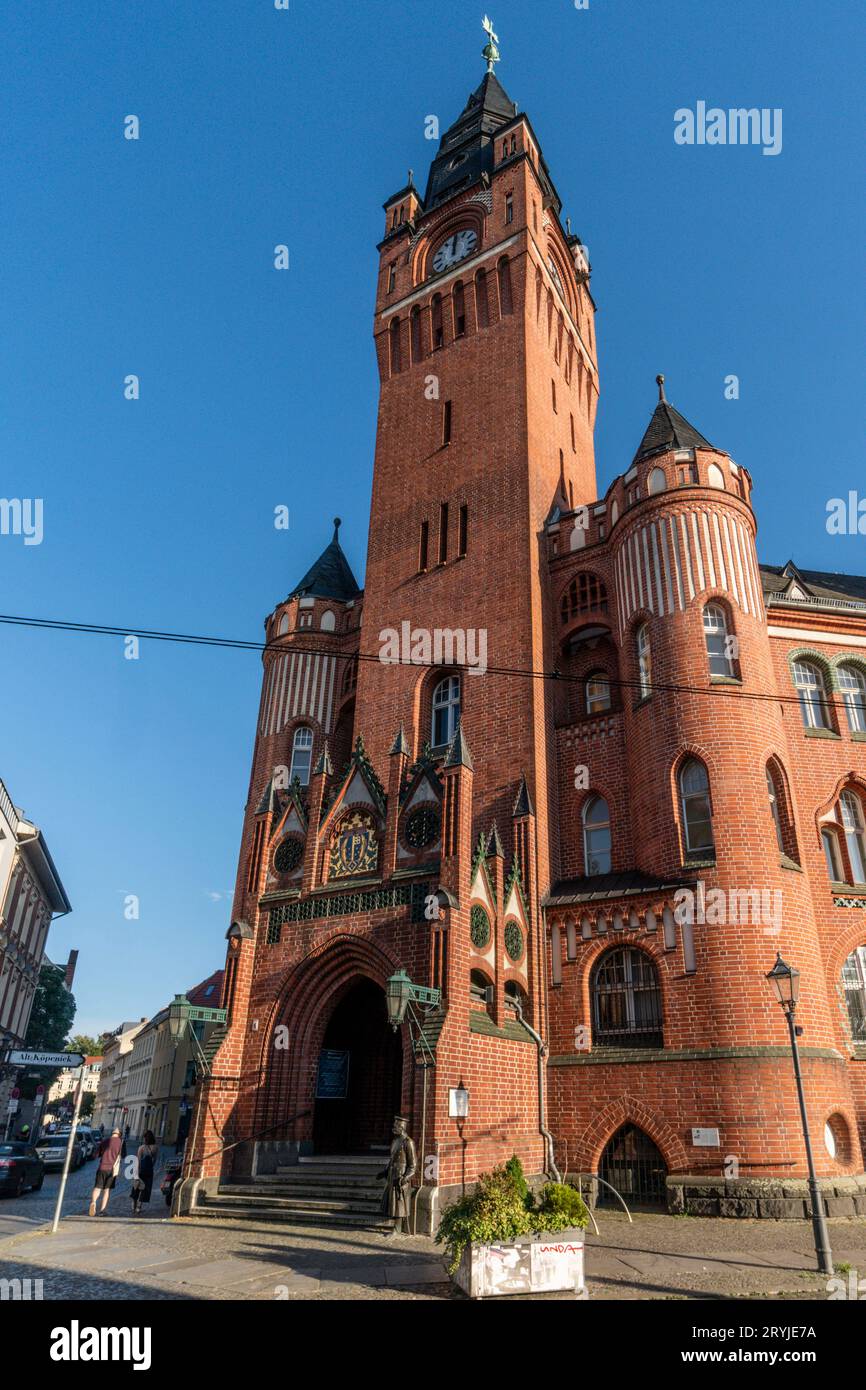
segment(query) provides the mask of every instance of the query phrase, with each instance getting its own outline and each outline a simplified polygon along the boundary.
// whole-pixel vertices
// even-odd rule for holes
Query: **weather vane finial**
[[[500,52],[498,46],[498,35],[494,32],[492,21],[485,15],[482,22],[483,27],[488,36],[488,42],[482,50],[482,56],[487,60],[487,73],[494,73],[494,64],[500,60]]]

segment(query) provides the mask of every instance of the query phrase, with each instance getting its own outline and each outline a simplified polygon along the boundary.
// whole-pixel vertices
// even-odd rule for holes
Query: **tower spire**
[[[660,374],[655,378],[659,389],[659,402],[665,402],[666,398],[664,388],[665,379],[664,375]]]

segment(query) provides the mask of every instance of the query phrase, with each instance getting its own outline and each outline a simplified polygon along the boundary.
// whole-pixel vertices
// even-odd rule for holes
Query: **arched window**
[[[289,616],[287,612],[284,612],[280,618],[277,631],[277,635],[280,636],[287,634],[289,630]]]
[[[392,375],[401,372],[400,327],[400,321],[398,317],[391,321],[390,328],[390,369]]]
[[[799,862],[793,823],[789,811],[784,778],[780,768],[773,760],[766,764],[767,784],[771,815],[773,820],[779,851],[795,862]]]
[[[517,1011],[518,1009],[524,1014],[528,1012],[528,997],[525,991],[516,980],[509,980],[504,987],[504,995],[505,1005]]]
[[[866,678],[860,668],[853,665],[846,664],[839,666],[837,673],[839,687],[842,694],[849,728],[852,733],[866,733]]]
[[[457,337],[464,336],[466,327],[464,287],[462,281],[457,281],[453,290],[453,304],[455,335]]]
[[[703,613],[703,624],[710,676],[735,677],[735,668],[729,652],[730,645],[725,609],[719,604],[711,602],[705,606]]]
[[[586,802],[583,809],[584,847],[585,872],[589,877],[611,872],[611,837],[608,805],[604,798],[592,795]]]
[[[858,946],[845,960],[841,975],[852,1039],[855,1043],[866,1043],[866,946]]]
[[[587,677],[585,685],[585,693],[587,714],[595,714],[611,710],[610,680],[604,671],[597,671],[592,673]]]
[[[433,691],[432,706],[432,725],[431,742],[434,747],[442,747],[449,743],[453,737],[460,719],[461,709],[461,700],[460,677],[450,675],[438,683]]]
[[[689,758],[683,764],[679,773],[679,784],[683,830],[687,853],[713,852],[714,847],[708,774],[704,764],[697,759]]]
[[[569,622],[578,616],[591,611],[607,612],[608,600],[605,584],[593,573],[581,573],[572,581],[561,600],[561,615],[563,623]]]
[[[858,796],[851,790],[843,792],[840,798],[840,811],[853,883],[858,884],[866,884],[866,840],[864,840],[864,821],[862,805]]]
[[[837,835],[833,829],[825,828],[821,832],[821,836],[829,878],[833,882],[844,882],[844,876],[840,851]]]
[[[638,629],[635,635],[635,642],[638,672],[639,694],[642,699],[652,694],[652,659],[649,629],[649,625],[645,622]]]
[[[333,610],[325,610],[322,615],[320,626],[320,630],[325,631],[334,631],[336,627],[336,616]]]
[[[442,307],[441,295],[437,293],[433,297],[431,304],[431,322],[432,344],[434,350],[442,347],[444,342]]]
[[[498,264],[500,311],[503,316],[513,312],[513,306],[510,267],[510,263],[507,257],[502,257]]]
[[[411,353],[413,364],[422,360],[423,352],[421,326],[421,314],[420,309],[417,305],[412,309],[410,322],[411,328]]]
[[[619,507],[618,502],[615,497],[612,501],[610,512],[611,528],[615,524],[619,516]]]
[[[827,729],[831,728],[831,721],[826,699],[826,692],[823,675],[818,667],[812,663],[804,660],[798,660],[793,663],[794,683],[798,693],[803,723],[806,729],[820,728]]]
[[[470,973],[470,999],[472,1003],[486,1007],[493,1002],[494,986],[487,976],[481,970],[473,969]]]
[[[342,696],[346,695],[356,688],[357,682],[358,664],[357,657],[351,659],[344,670],[341,691]]]
[[[721,469],[714,463],[710,463],[708,469],[707,479],[709,487],[721,490],[725,490],[725,485],[724,476]]]
[[[489,327],[489,309],[487,283],[487,275],[483,268],[477,272],[475,279],[476,313],[477,325],[479,329]]]
[[[300,726],[294,734],[290,774],[290,781],[297,777],[301,785],[309,785],[313,742],[313,734],[311,729],[305,726]]]
[[[667,485],[665,472],[662,468],[656,467],[651,471],[648,481],[648,490],[649,494],[657,494],[665,491]]]
[[[633,948],[618,947],[602,954],[594,968],[591,984],[593,1015],[593,1042],[595,1046],[634,1047],[663,1047],[661,991],[654,962],[643,952]]]

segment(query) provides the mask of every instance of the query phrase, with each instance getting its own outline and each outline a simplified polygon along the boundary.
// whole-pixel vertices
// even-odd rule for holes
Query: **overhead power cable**
[[[0,624],[84,634],[132,637],[148,640],[260,652],[277,651],[286,654],[294,652],[316,656],[344,656],[350,659],[391,666],[410,666],[430,670],[442,669],[443,664],[460,668],[460,663],[441,663],[384,659],[379,653],[335,653],[332,647],[321,648],[308,645],[287,647],[282,638],[272,642],[256,642],[247,640],[114,625],[0,614]],[[799,696],[746,690],[739,685],[693,686],[680,683],[653,681],[647,683],[608,676],[609,686],[623,690],[654,691],[800,705]],[[582,683],[588,677],[570,675],[555,668],[549,671],[539,671],[516,667],[486,665],[483,674],[519,677],[528,679]],[[846,703],[853,708],[866,709],[866,701],[850,700]]]

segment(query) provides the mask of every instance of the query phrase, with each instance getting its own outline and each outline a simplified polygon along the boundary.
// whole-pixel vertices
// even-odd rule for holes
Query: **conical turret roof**
[[[346,602],[358,596],[361,592],[338,540],[338,533],[341,522],[339,518],[335,518],[333,539],[299,582],[291,591],[289,596],[304,595]]]

